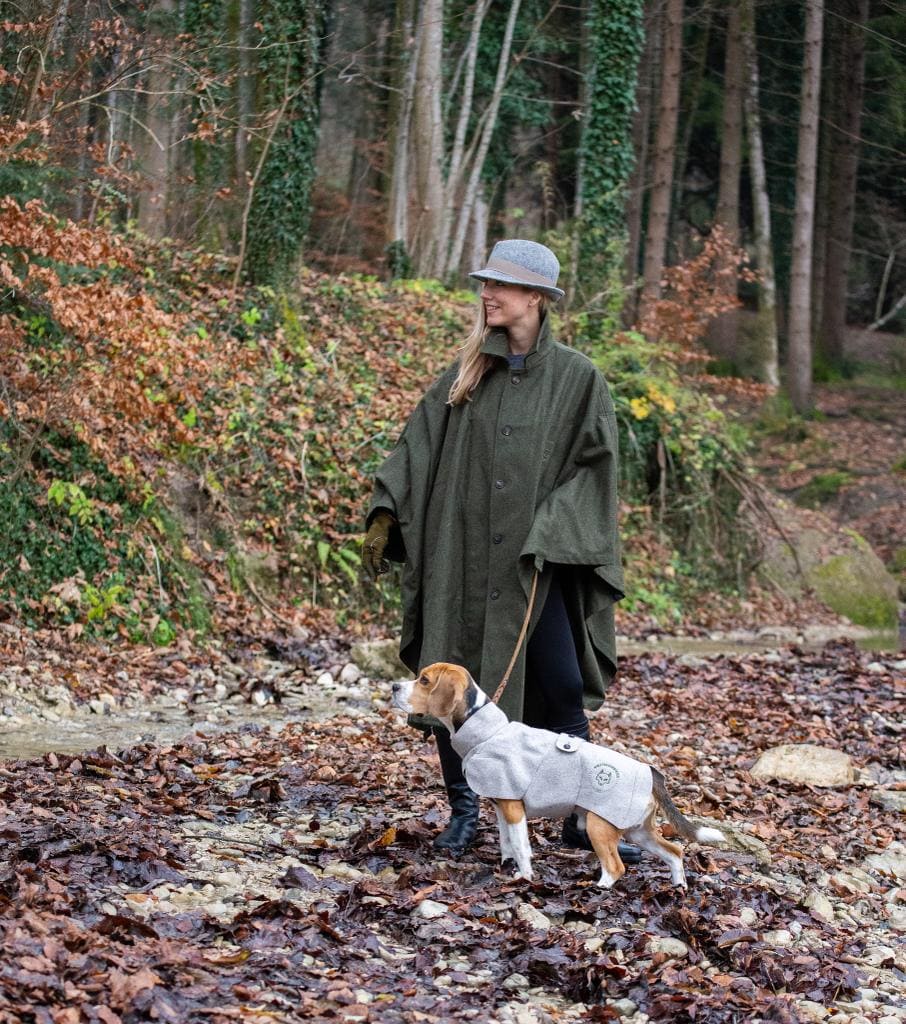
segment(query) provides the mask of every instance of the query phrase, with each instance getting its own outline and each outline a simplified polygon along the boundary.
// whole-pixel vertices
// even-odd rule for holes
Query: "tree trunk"
[[[483,122],[478,146],[472,161],[468,181],[465,186],[461,208],[448,257],[445,262],[446,272],[451,275],[455,274],[461,261],[467,231],[475,204],[479,196],[481,179],[487,154],[496,125],[501,100],[506,80],[516,22],[522,0],[512,0],[498,62],[497,72],[490,102],[482,117]]]
[[[754,340],[756,364],[760,369],[759,375],[762,381],[772,387],[779,387],[776,292],[769,199],[760,116],[759,77],[754,20],[754,0],[741,0],[741,33],[745,81],[744,104],[752,194],[754,229],[754,246],[760,279],[757,323]]]
[[[247,177],[249,169],[248,148],[250,127],[254,118],[255,76],[254,56],[251,49],[252,31],[255,15],[255,0],[239,0],[239,18],[237,39],[238,49],[238,75],[236,88],[237,104],[237,123],[234,142],[235,164],[235,177],[239,195],[244,196],[248,184]]]
[[[696,16],[701,22],[697,44],[691,55],[692,69],[685,76],[692,81],[685,90],[681,87],[681,97],[684,91],[687,97],[682,106],[682,129],[678,128],[674,170],[673,193],[668,229],[668,239],[676,237],[677,220],[681,213],[687,168],[693,133],[697,125],[697,120],[705,81],[711,76],[708,62],[715,11],[713,3],[705,3]],[[730,8],[735,0],[726,0],[726,6]]]
[[[168,234],[167,191],[171,142],[169,132],[171,122],[169,109],[172,91],[172,77],[167,50],[167,40],[173,36],[173,26],[168,22],[175,9],[174,0],[158,0],[152,12],[155,39],[150,40],[153,56],[147,77],[147,109],[145,115],[146,131],[141,143],[143,169],[149,188],[141,197],[138,208],[138,226],[148,237],[161,238]]]
[[[587,317],[583,334],[589,341],[620,326],[625,295],[623,280],[626,246],[626,193],[633,167],[632,127],[637,88],[638,65],[644,46],[644,0],[594,0],[588,5],[586,20],[589,53],[586,75],[580,151],[582,155],[582,214],[580,232],[577,291]]]
[[[634,116],[632,133],[633,139],[634,165],[628,189],[626,213],[627,225],[626,281],[627,287],[623,313],[624,324],[634,323],[638,296],[637,283],[641,245],[642,212],[647,181],[649,149],[653,103],[654,69],[659,63],[658,45],[660,40],[660,34],[658,30],[657,5],[650,0],[646,5],[644,20],[645,41],[643,54],[639,69],[636,109]]]
[[[397,90],[393,93],[389,117],[391,162],[386,239],[388,246],[401,247],[407,254],[409,242],[409,169],[410,133],[414,100],[417,64],[421,36],[415,29],[414,0],[398,0],[396,16],[397,49],[401,65],[397,80]]]
[[[840,124],[828,125],[832,141],[831,177],[832,184],[828,214],[827,247],[823,295],[823,312],[819,342],[823,353],[829,362],[839,365],[843,360],[846,320],[847,286],[856,192],[864,82],[865,32],[869,11],[869,0],[847,0],[844,11],[846,19],[840,29],[841,35],[838,87]]]
[[[799,414],[810,413],[812,406],[811,293],[812,251],[815,211],[816,175],[824,4],[823,0],[806,0],[806,17],[796,174],[796,196],[793,232],[788,329],[788,385],[793,406]]]
[[[643,287],[640,312],[643,317],[647,308],[659,299],[661,292],[661,278],[667,254],[667,238],[674,167],[681,72],[683,0],[666,0],[662,70],[658,119],[656,134],[652,185],[645,245]]]
[[[740,174],[742,162],[742,101],[743,69],[740,2],[733,3],[728,16],[725,51],[723,108],[719,181],[715,221],[735,247],[739,245],[739,222]],[[719,316],[711,329],[720,340],[721,351],[731,351],[735,349],[738,320],[738,313],[734,310]],[[719,269],[725,271],[729,268],[725,266]],[[732,287],[735,296],[735,280]]]
[[[475,74],[482,23],[490,6],[490,0],[476,0],[470,29],[470,33],[463,59],[464,68],[461,97],[458,103],[458,113],[452,149],[446,176],[443,220],[439,242],[439,250],[444,255],[448,254],[456,207],[461,199],[467,129],[472,115]]]
[[[441,272],[441,258],[438,247],[443,211],[443,184],[442,167],[444,144],[441,107],[443,52],[443,0],[423,0],[419,21],[413,115],[416,219],[412,236],[411,249],[416,269],[420,276],[439,276]]]

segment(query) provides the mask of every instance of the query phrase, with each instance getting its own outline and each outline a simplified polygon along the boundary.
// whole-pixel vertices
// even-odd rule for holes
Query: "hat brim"
[[[540,292],[556,300],[561,299],[565,294],[564,290],[552,285],[542,285],[532,282],[528,282],[496,270],[487,269],[469,273],[468,277],[479,280],[491,280],[509,284],[514,284]]]

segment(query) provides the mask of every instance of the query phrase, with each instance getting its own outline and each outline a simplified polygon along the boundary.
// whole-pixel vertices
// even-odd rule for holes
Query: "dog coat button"
[[[501,543],[503,539],[503,535],[499,533],[493,535],[492,541],[495,545]]]
[[[576,739],[566,734],[560,734],[556,741],[556,748],[562,752],[571,753],[577,751],[579,745]]]
[[[491,600],[497,600],[500,596],[500,591],[497,589],[495,589],[490,592],[490,596]]]

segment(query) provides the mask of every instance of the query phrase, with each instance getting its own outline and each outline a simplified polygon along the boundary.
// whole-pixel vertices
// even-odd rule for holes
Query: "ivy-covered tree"
[[[265,129],[252,160],[253,170],[243,215],[239,257],[240,267],[253,282],[274,283],[291,272],[302,247],[310,213],[310,191],[313,178],[318,126],[318,88],[322,8],[321,0],[271,0],[258,11],[261,34],[259,62],[259,111],[266,111]]]
[[[577,227],[579,235],[576,295],[595,321],[616,320],[623,305],[622,278],[626,232],[625,210],[627,185],[633,165],[632,124],[639,59],[643,48],[643,0],[588,0],[586,11],[588,58],[581,150],[581,212]]]

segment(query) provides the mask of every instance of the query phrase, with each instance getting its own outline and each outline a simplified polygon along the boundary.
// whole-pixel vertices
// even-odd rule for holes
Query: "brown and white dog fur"
[[[643,816],[636,825],[621,830],[593,812],[580,807],[576,808],[580,826],[584,825],[601,866],[600,887],[611,888],[626,870],[616,848],[622,837],[660,858],[669,866],[673,884],[686,887],[682,847],[662,837],[656,819],[659,810],[682,838],[709,845],[723,842],[726,838],[716,829],[695,826],[684,817],[667,794],[663,776],[652,767],[653,782],[651,799]],[[423,669],[416,680],[395,682],[392,687],[392,699],[395,706],[405,712],[432,717],[441,721],[453,735],[470,714],[490,700],[463,667],[447,663],[437,663]],[[532,879],[531,854],[525,809],[522,800],[495,799],[502,861],[513,860],[517,867],[516,878]]]

